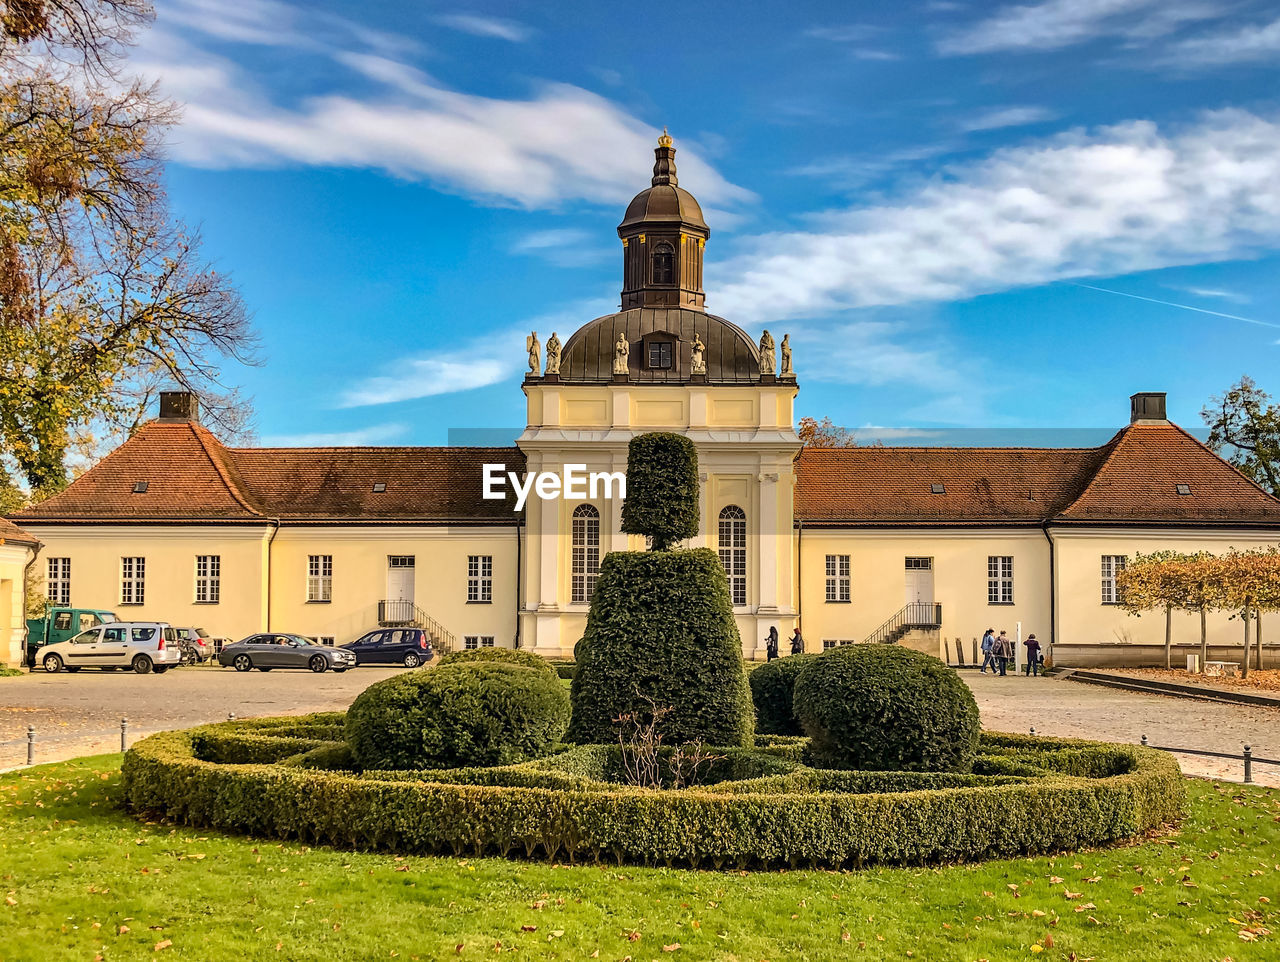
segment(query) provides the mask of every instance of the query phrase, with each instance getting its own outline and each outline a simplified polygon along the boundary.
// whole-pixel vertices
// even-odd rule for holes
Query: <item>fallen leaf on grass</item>
[[[664,945],[662,948],[662,952],[675,952],[681,948],[681,943],[673,943],[668,945]]]
[[[155,944],[154,951],[161,951],[167,949],[173,944],[172,940],[166,939]]]

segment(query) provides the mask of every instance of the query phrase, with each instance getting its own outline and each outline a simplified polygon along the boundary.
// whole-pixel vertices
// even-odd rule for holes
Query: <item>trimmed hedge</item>
[[[833,648],[810,661],[796,679],[793,696],[796,715],[810,740],[813,757],[822,767],[882,771],[939,771],[966,772],[972,768],[980,730],[978,707],[971,691],[952,669],[930,655],[894,645],[868,644]]]
[[[630,711],[648,715],[653,707],[674,709],[663,719],[660,730],[667,745],[698,740],[708,744],[750,746],[755,717],[741,657],[741,643],[733,613],[725,572],[715,551],[704,549],[644,552],[610,552],[601,565],[584,636],[576,645],[577,668],[571,685],[573,711],[569,740],[584,743],[615,743],[619,735],[612,719]]]
[[[544,663],[535,668],[500,660],[460,660],[452,664],[406,672],[371,685],[355,699],[347,715],[345,734],[356,762],[364,769],[409,769],[476,765],[480,766],[509,764],[548,754],[563,736],[569,721],[569,698],[556,675]]]
[[[793,688],[801,670],[818,655],[812,654],[794,654],[761,664],[747,675],[756,714],[756,730],[758,734],[801,735],[803,730],[793,710]]]
[[[635,437],[629,442],[627,470],[627,495],[622,508],[621,527],[623,532],[646,536],[654,550],[664,551],[683,540],[696,537],[699,525],[698,512],[699,485],[697,452],[693,442],[683,435],[671,433],[650,433]]]
[[[1014,778],[942,773],[875,773],[816,770],[776,757],[741,750],[731,766],[761,776],[676,792],[633,788],[605,781],[611,748],[586,745],[553,757],[510,767],[385,775],[319,771],[287,765],[222,765],[196,757],[192,743],[223,726],[208,726],[188,732],[168,732],[142,739],[124,756],[122,788],[125,806],[143,817],[160,816],[186,824],[304,842],[403,853],[498,854],[713,866],[924,864],[1078,849],[1132,837],[1181,817],[1185,800],[1180,770],[1171,755],[1151,749],[1018,736],[983,739],[995,758],[1027,760],[1039,777]],[[1107,775],[1085,779],[1050,771],[1060,752],[1070,767],[1089,766]],[[1018,825],[1018,832],[992,830],[999,825]]]
[[[465,649],[446,654],[438,661],[436,668],[459,664],[477,663],[495,663],[514,664],[520,666],[554,673],[555,669],[546,658],[524,650],[493,647],[489,648]]]

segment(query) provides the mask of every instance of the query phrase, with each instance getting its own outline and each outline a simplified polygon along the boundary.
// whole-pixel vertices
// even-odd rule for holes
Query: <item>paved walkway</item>
[[[1135,743],[1145,734],[1153,745],[1238,753],[1249,743],[1255,755],[1280,759],[1280,710],[1218,703],[1132,692],[1043,677],[1032,679],[1019,675],[1002,677],[967,670],[959,673],[972,689],[979,704],[984,728],[1023,733],[1033,727],[1041,734]],[[1185,773],[1242,781],[1243,761],[1177,755]],[[1254,765],[1254,779],[1257,783],[1280,787],[1280,766]]]
[[[237,673],[232,670],[202,667],[144,676],[126,672],[37,673],[18,678],[0,678],[0,770],[22,765],[26,757],[25,731],[29,724],[37,730],[36,761],[45,762],[119,749],[119,718],[128,716],[131,737],[225,719],[229,712],[245,717],[343,709],[368,685],[400,669],[360,668],[342,674],[295,671]],[[1235,752],[1249,742],[1258,756],[1280,758],[1280,711],[1136,693],[1047,678],[997,677],[968,670],[960,674],[976,694],[985,728],[1024,733],[1034,726],[1038,733],[1136,743],[1145,733],[1152,744]],[[1186,773],[1241,780],[1242,762],[1179,755]],[[1255,765],[1256,782],[1280,787],[1280,767]]]

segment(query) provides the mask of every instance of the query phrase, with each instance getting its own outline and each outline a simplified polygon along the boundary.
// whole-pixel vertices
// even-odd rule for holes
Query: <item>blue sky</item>
[[[620,253],[614,230],[627,200],[649,182],[654,137],[666,124],[675,139],[681,184],[700,198],[713,232],[707,250],[708,308],[758,332],[792,333],[802,414],[828,415],[870,439],[930,441],[959,428],[1014,429],[1051,443],[1056,428],[1114,428],[1127,420],[1127,396],[1137,390],[1168,390],[1172,418],[1193,427],[1203,402],[1246,373],[1280,394],[1280,12],[1269,0],[1058,0],[1002,5],[994,2],[608,4],[363,2],[255,0],[157,0],[157,24],[142,37],[132,64],[185,108],[169,147],[168,190],[176,214],[202,230],[207,255],[238,282],[263,337],[263,365],[223,373],[253,397],[264,443],[444,443],[451,429],[520,427],[525,332],[567,334],[618,304]]]

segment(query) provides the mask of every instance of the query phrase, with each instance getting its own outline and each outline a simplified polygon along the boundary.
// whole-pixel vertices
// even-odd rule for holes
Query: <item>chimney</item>
[[[1142,392],[1131,395],[1131,424],[1144,423],[1167,423],[1166,398],[1166,392]]]
[[[183,391],[165,391],[160,394],[159,418],[163,420],[180,420],[199,421],[199,405],[197,396],[193,392]]]

